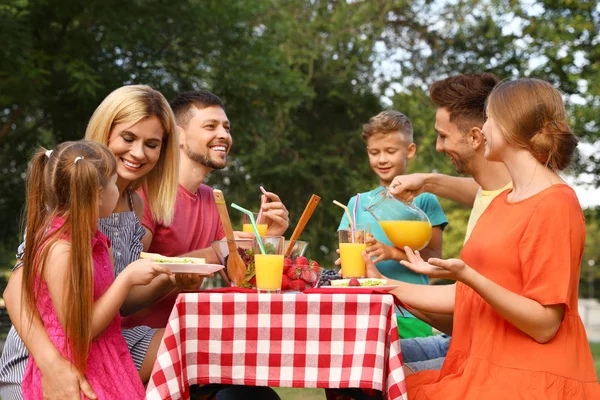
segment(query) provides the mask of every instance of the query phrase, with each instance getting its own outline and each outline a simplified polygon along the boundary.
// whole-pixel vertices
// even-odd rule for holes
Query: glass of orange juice
[[[361,254],[366,248],[366,244],[367,234],[365,229],[356,229],[353,231],[350,227],[342,230],[338,231],[340,256],[342,272],[342,276],[345,278],[363,278],[365,275],[365,263]]]
[[[256,288],[261,293],[280,293],[281,289],[282,281],[284,257],[284,236],[262,236],[261,239],[265,250],[265,254],[262,253],[257,240],[254,239]]]
[[[258,232],[260,236],[267,236],[268,225],[262,221],[258,221],[258,213],[253,212],[254,219],[256,223]],[[243,214],[243,220],[242,231],[247,232],[254,233],[250,219],[248,215]]]

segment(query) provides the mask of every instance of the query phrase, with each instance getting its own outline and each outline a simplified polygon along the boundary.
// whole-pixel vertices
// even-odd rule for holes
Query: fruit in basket
[[[317,287],[322,273],[322,270],[317,261],[307,259],[306,257],[300,256],[294,260],[293,265],[289,267],[286,272],[286,268],[284,265],[284,278],[289,279],[289,285],[283,278],[282,283],[282,290],[289,290],[301,292],[309,288]],[[286,283],[288,287],[286,288]]]
[[[298,279],[299,279],[302,271],[300,270],[302,269],[296,266],[292,266],[294,267],[289,268],[287,272],[284,274],[287,275],[291,280]]]
[[[299,266],[308,266],[309,264],[309,262],[307,258],[303,256],[300,256],[295,259],[294,265]]]
[[[289,289],[293,291],[297,291],[301,292],[305,290],[307,287],[307,285],[305,281],[301,279],[294,279],[296,280],[292,280],[289,285]]]
[[[311,260],[309,264],[310,267],[313,272],[319,273],[321,269],[320,270],[320,266],[317,261]]]
[[[289,287],[291,280],[288,276],[284,274],[282,277],[282,281],[281,290],[289,290]]]
[[[286,274],[288,270],[292,267],[293,264],[291,258],[284,258],[284,262],[283,269],[284,274]]]
[[[333,280],[337,280],[342,279],[342,277],[336,270],[323,268],[322,271],[321,277],[318,284],[319,287],[330,286],[331,286],[331,281]]]

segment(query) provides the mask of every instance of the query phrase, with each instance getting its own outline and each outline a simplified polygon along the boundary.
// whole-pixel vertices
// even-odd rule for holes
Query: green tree
[[[334,250],[337,246],[336,231],[342,211],[331,203],[334,198],[344,203],[359,191],[364,191],[376,182],[369,170],[364,145],[359,133],[361,125],[382,108],[379,99],[372,89],[374,81],[373,60],[373,44],[381,32],[382,26],[378,22],[388,6],[386,1],[356,2],[295,1],[278,3],[278,7],[260,19],[265,28],[261,33],[261,37],[280,48],[288,66],[301,76],[309,91],[306,97],[292,96],[295,102],[274,121],[263,119],[255,124],[244,124],[244,135],[236,136],[234,172],[227,175],[232,197],[258,206],[259,184],[280,194],[290,212],[291,220],[290,234],[313,192],[323,198],[301,237],[311,243],[308,251],[310,256],[330,266],[336,257]],[[211,182],[222,181],[222,173],[213,173]],[[245,103],[250,115],[254,106],[250,103]],[[231,114],[233,119],[237,119],[236,112]],[[247,189],[241,193],[240,187]]]
[[[580,277],[580,287],[579,292],[582,297],[588,298],[592,297],[600,299],[600,207],[595,207],[597,208],[585,210],[584,214],[586,219],[586,239],[584,253],[582,259]]]
[[[0,185],[3,189],[0,205],[0,235],[5,249],[16,249],[18,241],[18,216],[24,204],[23,180],[28,158],[35,147],[41,145],[53,147],[57,142],[82,138],[89,117],[95,108],[108,93],[121,85],[135,83],[149,84],[171,98],[177,91],[198,87],[207,87],[222,95],[228,103],[233,120],[268,126],[282,116],[290,104],[298,104],[309,92],[299,73],[290,68],[276,44],[261,37],[259,16],[264,15],[272,5],[270,1],[232,2],[228,6],[216,1],[187,1],[172,3],[156,0],[144,0],[133,2],[102,1],[10,0],[0,6],[0,40],[7,45],[2,47],[2,62],[0,70]],[[0,255],[0,261],[5,266],[13,263],[14,250]]]
[[[24,202],[23,179],[30,152],[38,145],[52,146],[61,141],[81,138],[90,115],[106,94],[122,84],[139,83],[150,84],[170,98],[178,91],[204,86],[224,98],[235,138],[230,167],[210,175],[208,183],[223,188],[227,199],[257,209],[260,185],[279,193],[289,209],[293,228],[312,192],[323,198],[302,238],[311,242],[309,253],[320,261],[333,262],[340,210],[330,203],[334,198],[342,202],[375,185],[360,135],[361,125],[384,107],[380,100],[384,93],[393,107],[408,114],[415,126],[419,155],[409,170],[454,173],[446,158],[434,152],[433,109],[427,95],[429,84],[448,75],[467,72],[492,71],[506,79],[522,76],[537,76],[551,80],[565,91],[575,129],[586,142],[594,143],[600,135],[595,120],[600,102],[598,45],[599,9],[596,2],[583,0],[522,2],[501,0],[454,1],[428,0],[374,0],[370,1],[322,0],[179,1],[139,0],[132,2],[67,0],[5,0],[0,6],[0,185],[0,262],[4,267],[13,263],[13,250],[18,242],[18,218]],[[462,244],[464,222],[469,211],[446,202],[442,203],[452,223],[445,232],[444,256],[456,256]],[[595,174],[597,184],[600,159],[596,156],[580,162],[580,170]]]

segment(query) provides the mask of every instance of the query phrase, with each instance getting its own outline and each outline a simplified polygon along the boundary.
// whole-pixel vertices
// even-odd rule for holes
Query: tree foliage
[[[409,170],[454,173],[448,159],[435,152],[434,109],[427,95],[431,82],[457,73],[491,71],[506,79],[532,75],[552,81],[564,91],[573,125],[583,140],[593,144],[599,137],[597,118],[600,96],[599,6],[596,1],[578,0],[565,1],[461,0],[450,2],[438,0],[259,0],[239,1],[189,0],[170,2],[159,0],[116,1],[112,0],[5,0],[0,6],[0,187],[0,264],[10,266],[18,237],[18,218],[24,202],[23,178],[29,156],[37,145],[53,146],[61,141],[81,138],[93,110],[110,91],[124,84],[147,83],[171,98],[177,91],[204,87],[223,97],[233,129],[234,144],[228,169],[211,173],[207,183],[224,189],[227,200],[258,209],[260,184],[279,194],[290,211],[293,228],[312,192],[323,197],[302,238],[311,242],[309,255],[329,265],[335,259],[335,231],[341,215],[331,200],[347,201],[353,194],[370,189],[378,183],[369,168],[360,132],[362,124],[383,108],[392,107],[407,114],[413,122],[419,151]],[[458,256],[469,211],[449,202],[441,202],[451,222],[444,234],[444,256]],[[599,184],[600,157],[580,160],[578,172],[593,173]]]

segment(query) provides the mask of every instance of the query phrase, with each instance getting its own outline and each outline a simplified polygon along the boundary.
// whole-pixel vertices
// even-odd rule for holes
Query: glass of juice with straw
[[[284,236],[261,236],[262,243],[264,247],[264,255],[261,251],[257,239],[254,240],[255,252],[255,265],[256,287],[259,293],[280,293],[282,282],[284,255]]]
[[[263,221],[259,221],[259,217],[265,219],[257,213],[253,212],[254,220],[255,218],[257,228],[260,236],[267,236],[268,223],[263,223]],[[243,218],[242,231],[247,232],[254,233],[250,219],[248,215],[243,214]]]
[[[340,256],[342,272],[342,276],[345,278],[363,278],[365,275],[365,263],[361,254],[366,248],[366,233],[365,229],[359,229],[347,228],[338,231]]]

